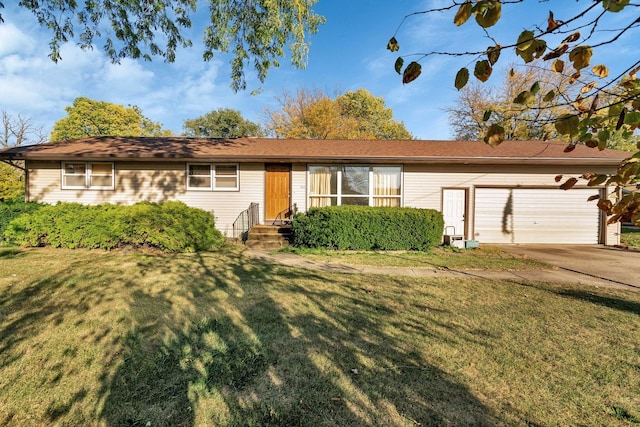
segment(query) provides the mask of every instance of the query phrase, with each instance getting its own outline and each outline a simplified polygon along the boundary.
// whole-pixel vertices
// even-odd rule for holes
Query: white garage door
[[[558,189],[486,188],[476,188],[475,193],[475,238],[482,243],[528,243],[595,244],[599,243],[600,215],[595,201],[587,202],[588,197],[599,193],[598,189],[573,189],[566,191]]]

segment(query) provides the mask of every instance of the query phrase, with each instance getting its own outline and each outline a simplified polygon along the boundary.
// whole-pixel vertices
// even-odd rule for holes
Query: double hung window
[[[114,164],[105,162],[62,162],[62,189],[101,189],[114,190]]]
[[[187,165],[187,190],[220,191],[237,191],[239,188],[239,176],[237,164],[217,164],[191,163]]]

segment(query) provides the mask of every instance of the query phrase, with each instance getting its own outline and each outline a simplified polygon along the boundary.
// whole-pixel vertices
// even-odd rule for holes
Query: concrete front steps
[[[248,248],[255,249],[280,249],[289,246],[292,238],[291,225],[256,225],[249,231],[247,241],[246,239],[245,244]]]

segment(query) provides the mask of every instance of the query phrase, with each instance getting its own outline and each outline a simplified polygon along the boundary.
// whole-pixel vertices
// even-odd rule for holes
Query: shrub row
[[[293,220],[293,232],[295,246],[347,250],[417,250],[424,251],[441,243],[444,224],[441,212],[429,209],[349,206],[333,206],[321,208],[312,208],[305,214],[296,215]]]
[[[148,202],[143,202],[128,206],[105,204],[90,206],[73,203],[64,203],[43,206],[32,212],[21,215],[11,221],[4,232],[4,237],[8,243],[31,247],[48,245],[64,248],[92,248],[112,249],[118,247],[132,245],[137,247],[149,246],[168,252],[190,252],[210,249],[222,244],[224,238],[215,227],[213,215],[203,210],[192,208],[181,202],[170,201],[159,204]]]

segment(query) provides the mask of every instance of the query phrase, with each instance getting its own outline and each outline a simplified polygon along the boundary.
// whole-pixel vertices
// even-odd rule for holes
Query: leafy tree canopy
[[[232,138],[246,136],[261,136],[262,132],[259,125],[251,121],[244,119],[239,111],[228,108],[222,108],[214,110],[194,119],[185,120],[183,127],[185,136],[194,137],[219,138]]]
[[[78,97],[73,101],[73,105],[65,108],[67,116],[57,121],[51,134],[51,140],[56,141],[95,136],[169,136],[172,132],[162,129],[162,124],[154,122],[143,115],[141,110],[136,106],[128,107],[103,101],[98,101],[83,97]]]
[[[51,31],[50,58],[57,63],[61,58],[61,44],[76,40],[83,49],[92,48],[94,43],[103,43],[102,49],[115,62],[123,58],[143,58],[150,61],[154,57],[159,57],[168,62],[174,62],[178,48],[193,46],[187,34],[192,26],[197,7],[208,7],[209,20],[202,29],[204,47],[203,60],[211,60],[216,52],[232,52],[231,86],[235,90],[246,89],[244,68],[251,62],[261,82],[266,78],[269,68],[279,66],[279,59],[285,55],[285,47],[290,48],[292,65],[302,68],[306,65],[308,49],[308,35],[317,32],[318,27],[325,22],[324,17],[315,14],[312,9],[317,0],[272,1],[264,0],[210,0],[206,1],[188,0],[149,0],[141,1],[119,0],[98,0],[88,1],[66,0],[22,0],[19,5],[32,12],[40,24]]]
[[[22,196],[24,195],[24,174],[22,170],[2,162],[0,162],[0,200],[5,199],[7,200]]]
[[[476,38],[465,39],[466,51],[430,51],[397,57],[394,67],[405,84],[416,80],[422,72],[420,61],[435,54],[470,59],[474,65],[461,67],[451,79],[451,84],[460,90],[468,84],[472,74],[479,83],[488,81],[504,51],[511,52],[526,64],[541,59],[549,70],[567,79],[567,85],[559,90],[543,90],[539,80],[520,91],[510,102],[524,111],[547,110],[551,108],[564,109],[564,113],[552,120],[555,132],[569,140],[567,151],[571,151],[576,144],[581,143],[593,148],[604,149],[617,141],[628,141],[640,127],[640,80],[636,77],[640,69],[640,59],[631,55],[627,56],[627,67],[611,76],[608,65],[596,61],[598,50],[615,49],[617,40],[640,29],[638,14],[640,4],[627,0],[594,0],[564,9],[571,11],[567,16],[559,16],[547,8],[544,16],[531,16],[532,22],[510,40],[498,40],[492,33],[492,27],[501,20],[509,20],[508,8],[517,8],[525,0],[452,0],[450,4],[437,8],[415,12],[405,17],[434,14],[450,13],[452,25],[478,25],[487,37],[489,47],[474,49]],[[620,164],[616,173],[607,175],[586,172],[581,177],[589,186],[612,185],[618,195],[625,188],[624,196],[611,201],[610,194],[598,200],[598,206],[610,216],[609,222],[630,221],[640,225],[640,150]],[[500,144],[507,136],[506,128],[498,121],[489,125],[484,133],[483,140],[493,146]],[[400,50],[399,35],[397,30],[386,46],[392,53]],[[561,185],[568,190],[580,181],[576,177],[571,177]],[[494,112],[490,109],[483,112],[483,121],[490,121]],[[551,9],[561,2],[545,1]],[[413,60],[405,67],[405,59],[411,56]],[[543,19],[547,22],[543,29],[538,25]],[[521,29],[522,22],[516,24]]]
[[[266,127],[271,134],[277,137],[288,138],[315,139],[413,139],[411,133],[405,128],[404,123],[393,119],[393,111],[386,106],[383,99],[373,95],[365,89],[350,91],[338,96],[333,97],[320,90],[299,89],[295,94],[285,92],[282,96],[277,99],[281,109],[277,111],[267,110]]]

